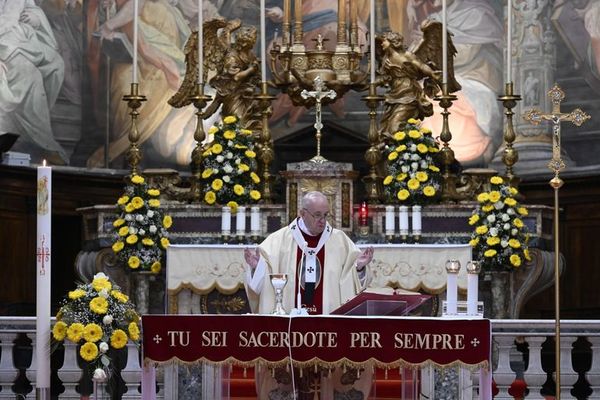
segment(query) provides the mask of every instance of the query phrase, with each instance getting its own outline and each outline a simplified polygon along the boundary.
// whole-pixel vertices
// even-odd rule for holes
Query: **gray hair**
[[[302,197],[301,202],[301,208],[306,208],[310,205],[314,203],[317,199],[323,199],[328,202],[328,200],[326,196],[322,193],[318,191],[311,191],[309,192],[308,192]]]

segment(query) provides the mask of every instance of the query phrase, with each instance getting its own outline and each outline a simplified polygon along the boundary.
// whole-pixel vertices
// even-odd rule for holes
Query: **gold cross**
[[[542,113],[539,109],[532,109],[527,111],[523,118],[527,121],[534,125],[538,125],[544,120],[551,121],[553,125],[553,156],[548,166],[556,175],[566,167],[561,157],[561,122],[566,121],[571,122],[577,126],[581,126],[586,120],[590,119],[590,116],[579,108],[576,109],[569,113],[565,113],[561,112],[560,107],[562,101],[565,97],[564,91],[556,84],[546,93],[552,102],[552,112],[547,114]]]

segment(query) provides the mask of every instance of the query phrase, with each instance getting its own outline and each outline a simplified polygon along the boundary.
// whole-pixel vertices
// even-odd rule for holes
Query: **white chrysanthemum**
[[[503,229],[507,231],[510,229],[510,225],[509,223],[505,223],[503,226]]]
[[[426,160],[422,160],[420,165],[422,170],[424,170],[428,168],[429,166],[428,162]]]
[[[487,220],[491,223],[494,223],[496,220],[496,218],[494,214],[491,214],[487,216]]]
[[[142,222],[144,220],[144,216],[140,214],[136,214],[135,216],[135,220],[139,222]]]
[[[241,163],[241,161],[239,158],[234,161],[234,162],[236,165]]]
[[[228,147],[232,147],[234,146],[234,142],[230,140],[229,139],[227,143]]]
[[[225,183],[229,183],[231,180],[230,176],[228,175],[224,175],[222,178]]]
[[[152,210],[148,210],[147,212],[147,216],[150,218],[152,218],[154,215],[154,211]]]
[[[145,233],[146,233],[144,229],[139,229],[138,233],[140,234],[138,235],[145,235]]]
[[[509,207],[506,211],[508,215],[515,215],[515,212],[513,208],[511,207]]]
[[[213,168],[213,174],[218,174],[219,173],[219,169],[217,168]]]
[[[126,214],[125,216],[125,220],[128,221],[132,221],[133,219],[133,215],[131,214]]]
[[[506,248],[508,245],[508,241],[506,240],[501,240],[500,245],[501,243],[501,247]]]
[[[420,160],[421,156],[420,158],[419,154],[415,153],[411,155],[411,159],[414,161],[416,161]]]
[[[494,204],[494,208],[498,210],[500,210],[504,207],[504,203],[503,201],[499,201],[495,203]]]
[[[489,232],[490,236],[494,236],[492,237],[498,236],[498,229],[495,227],[493,227],[489,229]]]
[[[411,168],[413,171],[417,171],[419,167],[417,162],[412,162],[411,164]]]
[[[401,171],[405,173],[407,173],[409,171],[409,167],[406,165],[402,165],[401,167]]]
[[[408,153],[404,153],[403,155],[403,159],[405,160],[409,160],[410,158],[410,154]]]
[[[137,234],[138,230],[138,229],[134,227],[130,227],[129,229],[129,233],[132,234]]]
[[[514,229],[511,229],[511,235],[513,235],[513,236],[517,235],[518,231],[516,228],[512,228]]]
[[[502,221],[505,222],[509,221],[510,219],[509,215],[504,213],[501,216]]]
[[[99,296],[105,298],[105,299],[109,297],[109,294],[107,290],[106,289],[102,289],[98,294]]]
[[[102,382],[102,381],[106,380],[107,376],[105,371],[101,368],[98,368],[94,370],[93,376],[93,380]]]
[[[100,273],[95,274],[93,278],[94,279],[108,279],[108,277],[102,272],[98,272]]]
[[[231,152],[227,152],[226,157],[228,159],[234,158],[233,157],[233,153]]]
[[[218,155],[216,158],[216,161],[220,163],[222,163],[224,161],[224,157],[222,155]]]
[[[231,165],[227,164],[223,167],[224,172],[228,174],[229,174],[233,171],[233,167]]]
[[[108,314],[103,317],[103,321],[102,319],[104,325],[111,325],[113,321],[113,319],[112,315]]]
[[[150,233],[154,234],[155,233],[157,232],[157,227],[155,225],[151,225],[149,228]]]
[[[104,342],[101,342],[99,345],[99,349],[101,353],[105,353],[109,350],[109,346],[108,343]]]

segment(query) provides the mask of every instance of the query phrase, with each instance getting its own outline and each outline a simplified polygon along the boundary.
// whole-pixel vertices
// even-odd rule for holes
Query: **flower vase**
[[[494,319],[505,319],[511,317],[511,300],[512,296],[511,281],[512,271],[493,271],[489,272],[490,286],[490,295],[491,293],[489,312],[489,318]]]

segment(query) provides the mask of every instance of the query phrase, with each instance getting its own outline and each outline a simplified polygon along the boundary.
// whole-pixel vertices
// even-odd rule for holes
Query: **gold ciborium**
[[[269,276],[272,285],[275,290],[275,305],[271,315],[288,315],[283,305],[283,290],[287,283],[288,278],[286,273],[270,273]]]

